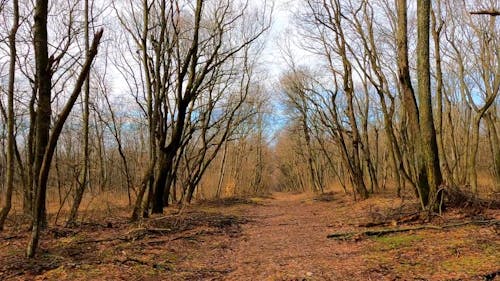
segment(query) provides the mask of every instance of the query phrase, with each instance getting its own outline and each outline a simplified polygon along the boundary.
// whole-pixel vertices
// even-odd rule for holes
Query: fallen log
[[[352,238],[357,238],[365,236],[382,236],[394,233],[399,233],[412,231],[432,229],[430,230],[441,230],[449,228],[459,227],[467,225],[486,225],[490,226],[495,225],[500,225],[500,220],[482,220],[480,221],[470,221],[444,225],[440,226],[434,225],[421,225],[404,227],[394,228],[386,228],[374,230],[369,230],[358,232],[351,232],[335,233],[327,235],[327,238],[342,240],[346,240]]]
[[[396,219],[380,221],[370,222],[364,223],[360,223],[356,226],[361,227],[366,227],[387,226],[394,226],[410,222],[413,222],[420,219],[421,217],[421,212],[417,212],[417,213],[410,214]]]

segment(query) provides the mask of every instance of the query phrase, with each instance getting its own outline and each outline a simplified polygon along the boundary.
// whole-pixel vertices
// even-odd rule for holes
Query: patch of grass
[[[385,264],[389,264],[393,263],[393,260],[392,255],[386,252],[370,251],[368,253],[363,255],[363,256],[367,263],[374,265]]]
[[[64,247],[68,245],[73,244],[77,242],[82,241],[86,239],[86,236],[82,234],[78,233],[78,234],[71,235],[64,237],[59,238],[56,240],[57,242],[56,244],[59,246]]]
[[[165,251],[160,257],[161,259],[165,260],[166,263],[171,263],[175,262],[179,260],[179,257],[174,253],[169,251]]]
[[[94,265],[81,264],[83,265],[69,266],[62,266],[56,269],[46,273],[43,280],[99,280],[102,275],[103,277],[103,272],[100,268]]]
[[[500,244],[495,242],[496,241],[484,241],[480,243],[478,243],[479,248],[483,253],[487,255],[495,258],[498,260],[500,260],[499,256],[498,258],[498,254],[500,251]]]
[[[44,277],[48,279],[49,280],[59,280],[66,279],[68,278],[68,274],[65,266],[63,265],[51,270],[50,270],[44,274]]]
[[[446,271],[451,272],[464,273],[472,275],[476,275],[488,268],[488,265],[493,261],[489,257],[470,255],[465,255],[463,256],[457,257],[446,260],[442,262],[441,267]]]
[[[413,243],[421,241],[424,238],[420,235],[414,234],[412,235],[402,235],[388,236],[374,237],[373,240],[377,242],[380,246],[381,251],[382,250],[387,249],[396,249],[404,247],[408,247],[412,245]]]
[[[146,276],[151,278],[152,277],[157,277],[159,273],[158,271],[163,269],[161,268],[156,268],[151,266],[139,265],[136,265],[132,266],[132,269],[137,275],[142,277],[143,278]]]

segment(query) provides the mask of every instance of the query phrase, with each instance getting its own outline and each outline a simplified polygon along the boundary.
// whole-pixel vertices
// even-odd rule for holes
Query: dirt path
[[[243,235],[237,243],[235,254],[233,260],[236,269],[228,275],[227,280],[283,280],[321,279],[332,280],[351,275],[356,272],[352,265],[363,263],[358,254],[359,248],[354,245],[347,247],[339,247],[338,243],[325,239],[326,235],[335,229],[335,221],[340,222],[331,208],[331,204],[320,202],[315,202],[303,195],[275,194],[273,200],[265,200],[261,206],[249,209],[248,217],[253,221],[243,226]]]
[[[370,220],[369,213],[397,206],[402,203],[397,199],[385,198],[371,199],[356,203],[340,194],[335,195],[331,202],[315,201],[312,195],[295,195],[276,193],[272,199],[267,199],[257,206],[244,206],[244,212],[251,222],[243,226],[242,236],[234,242],[231,254],[226,257],[227,268],[232,268],[231,272],[221,279],[226,280],[485,280],[484,275],[500,271],[498,228],[478,228],[473,226],[445,231],[422,231],[357,241],[338,241],[325,238],[329,233],[356,230],[359,222]],[[493,213],[498,216],[498,212]]]

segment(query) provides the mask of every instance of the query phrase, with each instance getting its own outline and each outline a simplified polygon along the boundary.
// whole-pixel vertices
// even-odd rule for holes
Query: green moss
[[[85,277],[92,277],[92,279],[97,278],[100,276],[102,276],[103,273],[100,268],[97,267],[93,265],[82,265],[81,269],[79,269],[83,272]]]
[[[441,267],[445,270],[449,272],[457,272],[464,273],[472,275],[478,274],[483,269],[485,265],[489,264],[492,260],[487,257],[483,257],[466,255],[460,257],[452,258],[442,262]]]
[[[500,244],[493,241],[485,243],[480,243],[479,245],[479,249],[485,254],[489,256],[496,257],[498,260],[498,254],[500,251]]]
[[[379,247],[376,247],[381,250],[388,249],[396,249],[404,247],[408,247],[412,245],[413,243],[421,241],[423,238],[422,236],[414,234],[415,235],[406,235],[386,236],[376,237],[372,239],[379,244]]]

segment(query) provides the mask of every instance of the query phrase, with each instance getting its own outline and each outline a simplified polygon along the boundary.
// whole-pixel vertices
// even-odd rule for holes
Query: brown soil
[[[165,215],[149,219],[137,224],[129,224],[125,216],[94,220],[102,223],[85,223],[76,228],[51,227],[43,233],[40,253],[35,260],[27,260],[23,255],[28,235],[25,226],[15,228],[13,225],[0,235],[0,279],[5,280],[489,280],[496,280],[494,276],[500,269],[498,225],[482,226],[469,225],[441,230],[422,230],[379,237],[358,237],[344,241],[326,239],[327,235],[336,232],[366,230],[358,224],[388,218],[398,212],[405,212],[415,207],[414,201],[402,203],[400,199],[380,196],[359,202],[339,193],[318,197],[306,194],[275,193],[270,198],[235,199],[205,202],[187,208],[179,214],[177,209]],[[500,218],[499,211],[487,211],[472,217],[466,212],[451,210],[439,220],[432,221],[437,224],[481,218]]]

